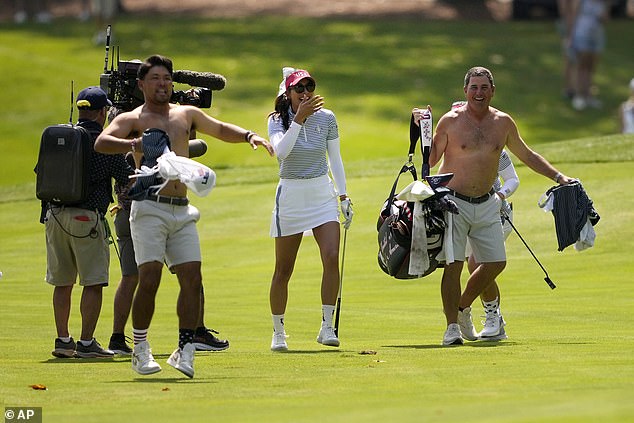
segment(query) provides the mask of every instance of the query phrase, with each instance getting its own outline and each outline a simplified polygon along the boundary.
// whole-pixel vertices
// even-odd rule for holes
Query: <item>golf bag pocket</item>
[[[377,223],[379,248],[378,257],[378,262],[379,266],[385,273],[398,279],[406,279],[417,278],[419,275],[409,275],[408,271],[409,267],[409,259],[411,247],[412,229],[412,224],[411,211],[413,208],[413,203],[408,203],[404,201],[396,201],[390,205],[387,201],[380,215]]]
[[[422,202],[422,210],[425,227],[426,241],[425,249],[428,259],[428,267],[420,274],[410,274],[410,262],[412,246],[413,215],[415,207],[415,203],[398,200],[387,200],[382,209],[377,224],[379,249],[378,254],[378,265],[387,274],[397,279],[414,279],[426,276],[442,265],[437,259],[437,255],[442,249],[445,229],[444,216],[442,210],[434,210],[427,201]]]

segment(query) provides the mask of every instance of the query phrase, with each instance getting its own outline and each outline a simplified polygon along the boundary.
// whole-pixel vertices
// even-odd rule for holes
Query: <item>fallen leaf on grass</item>
[[[39,384],[34,384],[32,385],[28,385],[34,390],[47,390],[47,387],[45,385]]]
[[[359,352],[360,355],[376,355],[377,353],[376,351],[372,350],[364,350]]]

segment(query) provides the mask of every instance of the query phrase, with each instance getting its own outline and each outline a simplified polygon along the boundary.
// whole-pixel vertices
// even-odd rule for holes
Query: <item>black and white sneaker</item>
[[[229,348],[229,340],[223,340],[219,339],[213,334],[219,334],[219,332],[205,327],[203,331],[196,331],[193,341],[194,346],[197,351],[221,351],[225,350]]]
[[[111,336],[108,349],[116,354],[124,356],[130,356],[132,353],[132,349],[128,345],[126,341],[131,341],[131,338],[127,337],[123,334],[117,333],[113,333]]]
[[[52,356],[59,358],[74,358],[75,354],[76,344],[71,336],[69,342],[65,342],[58,338],[55,339],[55,348],[52,352]]]
[[[114,352],[104,348],[99,344],[95,338],[93,338],[91,343],[87,346],[84,346],[81,341],[77,343],[75,352],[77,357],[82,358],[110,358],[114,356]]]

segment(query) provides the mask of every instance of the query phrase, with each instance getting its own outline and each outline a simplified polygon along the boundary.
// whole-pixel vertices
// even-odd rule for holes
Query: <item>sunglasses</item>
[[[300,94],[304,92],[305,90],[309,92],[314,92],[316,85],[315,83],[311,81],[304,85],[300,84],[297,84],[289,88],[292,89],[297,93]]]

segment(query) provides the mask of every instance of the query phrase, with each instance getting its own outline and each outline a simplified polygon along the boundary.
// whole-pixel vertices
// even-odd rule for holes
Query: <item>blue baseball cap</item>
[[[88,87],[79,92],[76,103],[78,109],[83,110],[98,110],[104,107],[108,106],[112,106],[112,102],[108,99],[106,94],[100,87],[96,86],[91,86],[93,87]]]

